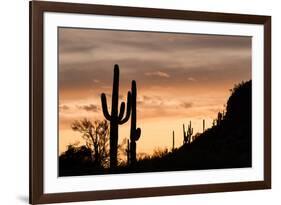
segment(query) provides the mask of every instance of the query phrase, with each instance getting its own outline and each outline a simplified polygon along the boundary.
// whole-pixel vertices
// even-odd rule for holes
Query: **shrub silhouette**
[[[59,176],[66,176],[81,175],[88,174],[88,170],[93,169],[97,170],[101,168],[99,164],[95,162],[92,158],[93,153],[92,149],[89,148],[85,146],[78,147],[73,145],[68,145],[68,149],[63,153],[60,155],[59,160]]]
[[[158,148],[154,149],[151,159],[152,158],[161,158],[165,156],[169,153],[167,148]]]
[[[108,167],[109,156],[108,145],[108,132],[109,132],[108,128],[108,124],[106,120],[102,121],[97,120],[92,123],[91,121],[85,118],[85,119],[78,121],[74,121],[71,126],[72,130],[81,133],[81,137],[86,141],[86,146],[87,148],[92,150],[93,153],[92,158],[93,161],[100,166],[104,167]]]
[[[127,147],[125,151],[126,152],[127,160],[127,165],[130,165],[130,141],[131,140],[127,139]]]
[[[127,106],[126,115],[125,112],[125,103],[123,102],[121,103],[119,113],[118,111],[119,89],[119,66],[115,64],[114,69],[113,86],[112,93],[112,97],[111,114],[109,114],[106,97],[106,96],[103,92],[101,95],[102,110],[105,118],[109,121],[110,121],[110,168],[114,170],[117,166],[117,162],[118,162],[117,158],[118,146],[118,128],[119,124],[123,124],[127,122],[129,120],[131,109],[131,94],[132,93],[128,92],[127,97]]]

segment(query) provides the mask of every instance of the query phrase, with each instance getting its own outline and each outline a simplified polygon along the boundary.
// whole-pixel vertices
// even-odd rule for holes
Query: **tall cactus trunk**
[[[113,168],[117,167],[117,162],[118,146],[118,124],[115,122],[111,122],[110,127],[110,168],[115,169]]]
[[[136,141],[131,141],[130,144],[130,165],[133,166],[135,165],[137,160],[136,159]]]
[[[191,143],[191,141],[193,133],[193,129],[191,124],[191,120],[188,126],[187,134],[188,138],[188,143]]]
[[[172,146],[172,151],[174,151],[175,147],[175,134],[173,129],[173,133]]]
[[[203,119],[203,133],[205,130],[205,119]]]
[[[183,123],[183,144],[187,144],[188,142],[187,134],[185,130],[185,126]]]
[[[136,120],[137,116],[136,105],[137,94],[136,83],[133,79],[132,83],[131,94],[131,120],[130,139],[130,161],[132,166],[134,166],[137,160],[136,159],[136,142],[140,137],[141,133],[141,129],[140,128],[136,128]]]
[[[118,142],[118,119],[117,117],[113,117],[111,118],[110,131],[110,167],[115,167],[117,166],[117,162]],[[115,65],[114,72],[113,82],[112,91],[112,97],[111,112],[111,116],[118,116],[118,110],[119,90],[119,68],[116,66]]]
[[[118,128],[119,124],[123,124],[129,120],[131,109],[131,94],[132,93],[128,92],[127,97],[127,108],[125,117],[124,118],[125,108],[125,104],[123,101],[120,105],[120,110],[118,114],[119,85],[119,66],[115,64],[114,69],[113,85],[112,94],[112,95],[111,116],[109,113],[107,103],[106,96],[103,92],[101,95],[101,100],[103,113],[105,118],[109,121],[110,121],[110,168],[114,170],[117,166],[118,160],[117,162],[118,146]]]

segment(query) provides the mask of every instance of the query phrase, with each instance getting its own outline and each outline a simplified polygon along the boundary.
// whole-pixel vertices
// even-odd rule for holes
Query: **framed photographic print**
[[[271,189],[271,16],[218,13],[95,5],[50,2],[30,1],[30,203],[35,204],[155,196],[262,189]]]

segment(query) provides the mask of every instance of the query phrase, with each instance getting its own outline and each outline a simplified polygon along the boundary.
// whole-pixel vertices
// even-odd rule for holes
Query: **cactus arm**
[[[122,119],[124,115],[125,109],[125,104],[123,101],[120,106],[120,109],[118,117],[119,120],[123,120]]]
[[[123,124],[129,120],[131,112],[131,93],[130,90],[127,94],[127,103],[126,116],[122,119],[119,118],[119,124]]]
[[[107,103],[106,96],[103,92],[101,95],[102,109],[103,113],[105,118],[110,121],[111,120],[111,116],[109,115]]]
[[[135,141],[138,141],[141,135],[141,129],[139,128],[138,127],[135,131],[135,136],[134,134],[135,139],[134,137]]]

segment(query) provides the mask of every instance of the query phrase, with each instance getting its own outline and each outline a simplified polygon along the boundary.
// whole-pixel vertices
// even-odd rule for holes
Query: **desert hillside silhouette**
[[[198,135],[194,141],[189,144],[185,144],[181,147],[171,152],[166,153],[164,156],[141,160],[138,163],[136,170],[140,172],[149,171],[157,171],[180,170],[197,170],[208,169],[231,168],[236,168],[251,167],[252,158],[251,153],[252,153],[251,144],[251,125],[252,123],[251,118],[252,114],[251,112],[252,108],[251,97],[251,81],[243,82],[233,88],[231,92],[232,92],[227,102],[226,112],[220,122],[208,129],[203,133]]]
[[[191,121],[189,124],[186,133],[183,125],[184,135],[184,142],[182,146],[169,150],[165,149],[151,155],[137,158],[137,141],[141,135],[141,129],[136,126],[136,94],[137,92],[136,81],[132,80],[132,86],[127,95],[127,103],[122,102],[118,111],[119,68],[116,64],[114,70],[114,79],[112,93],[112,110],[109,114],[105,93],[101,93],[101,99],[104,116],[109,122],[105,121],[98,121],[92,122],[86,119],[72,123],[72,130],[80,132],[86,141],[86,145],[80,146],[70,145],[66,151],[59,156],[59,176],[91,175],[98,174],[153,172],[168,171],[191,170],[238,168],[251,167],[252,161],[251,150],[252,135],[251,131],[252,123],[252,88],[251,80],[246,82],[242,82],[234,86],[226,103],[225,111],[217,113],[218,118],[214,120],[213,126],[207,129],[203,128],[204,132],[193,135],[193,131]],[[131,135],[129,140],[118,144],[118,126],[128,122],[130,117],[131,125]],[[127,153],[127,161],[120,160],[119,152]],[[126,115],[125,112],[125,103],[126,105]]]

